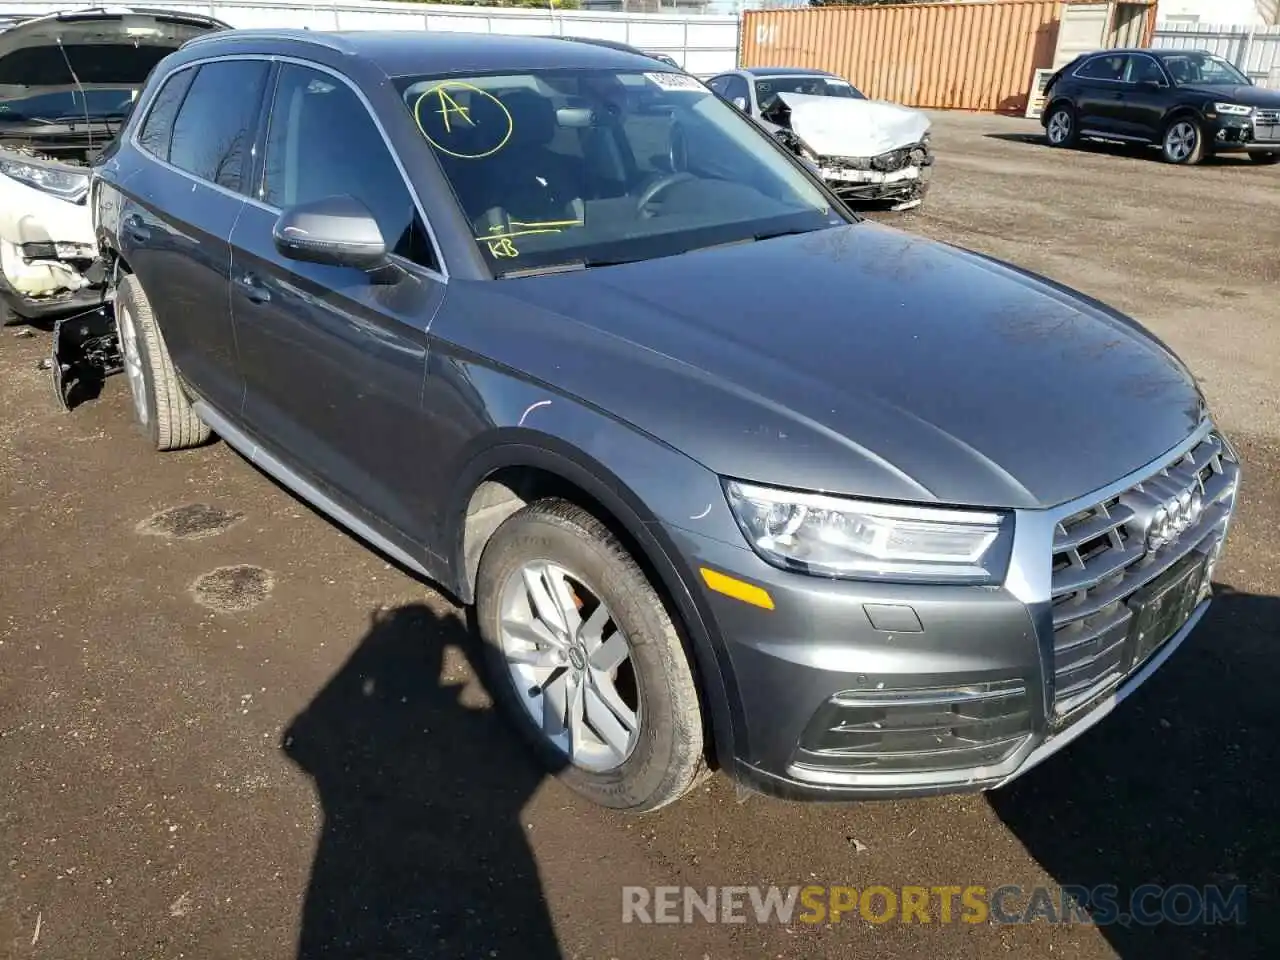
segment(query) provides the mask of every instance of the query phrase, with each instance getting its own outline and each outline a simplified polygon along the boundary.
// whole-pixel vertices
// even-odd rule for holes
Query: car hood
[[[0,33],[0,99],[20,97],[73,84],[112,86],[142,85],[150,71],[160,59],[194,37],[207,32],[230,28],[219,20],[195,14],[133,11],[127,8],[103,8],[32,18]],[[105,47],[117,47],[115,55],[105,55]],[[76,75],[71,77],[68,60]]]
[[[1201,395],[1190,373],[1163,345],[1131,321],[1080,295],[996,261],[864,221],[819,232],[586,271],[486,283],[501,302],[484,308],[520,315],[519,332],[494,357],[598,407],[688,454],[717,473],[788,487],[891,499],[1016,508],[1055,505],[1101,488],[1162,455],[1189,435],[1204,417]]]
[[[1280,91],[1251,85],[1230,86],[1226,85],[1196,85],[1180,88],[1184,91],[1220,102],[1229,102],[1248,106],[1274,108],[1280,108]]]
[[[888,151],[920,142],[931,125],[925,113],[888,102],[790,93],[781,93],[777,95],[786,110],[770,110],[768,120],[791,129],[816,155],[858,158],[872,157]]]

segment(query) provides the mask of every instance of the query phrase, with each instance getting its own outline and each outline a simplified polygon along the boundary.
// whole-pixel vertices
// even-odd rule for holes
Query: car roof
[[[836,76],[828,71],[810,68],[778,67],[754,67],[752,68],[745,68],[742,72],[758,77],[787,76]]]
[[[560,36],[528,36],[418,31],[401,32],[379,31],[326,32],[305,30],[251,29],[211,35],[190,41],[186,47],[206,51],[253,42],[274,41],[308,44],[367,60],[391,77],[416,74],[477,73],[556,68],[597,68],[654,72],[655,60],[641,53],[594,43],[566,43]]]
[[[1111,55],[1145,54],[1160,58],[1165,58],[1170,56],[1193,55],[1213,55],[1210,51],[1199,49],[1165,48],[1116,48],[1112,49],[1103,49],[1080,55],[1080,58]]]

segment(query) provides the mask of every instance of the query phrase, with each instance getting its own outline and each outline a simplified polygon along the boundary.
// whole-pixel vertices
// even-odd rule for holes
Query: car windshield
[[[83,94],[74,90],[39,93],[29,96],[21,96],[0,100],[0,122],[32,121],[53,123],[67,121],[84,120],[86,115],[92,120],[120,119],[127,115],[137,95],[137,88],[122,87],[109,89],[89,89]]]
[[[1227,60],[1213,55],[1194,53],[1164,56],[1164,64],[1177,86],[1196,85],[1251,85],[1252,81]]]
[[[866,99],[864,95],[845,80],[836,77],[816,75],[797,75],[760,78],[755,83],[757,100],[762,111],[769,108],[778,93],[790,93],[851,99]]]
[[[436,155],[471,226],[480,251],[498,276],[563,266],[592,266],[667,256],[702,247],[820,229],[849,221],[847,215],[831,205],[823,191],[751,122],[692,77],[683,73],[555,69],[519,74],[402,78],[396,82],[404,101]]]

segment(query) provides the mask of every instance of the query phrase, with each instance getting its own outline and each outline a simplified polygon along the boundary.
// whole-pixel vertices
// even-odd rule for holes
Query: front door
[[[228,294],[231,231],[244,205],[242,190],[247,184],[252,166],[251,144],[270,65],[266,60],[245,59],[209,63],[175,73],[157,94],[140,131],[137,142],[152,161],[149,169],[125,183],[129,199],[122,211],[120,227],[122,253],[149,298],[174,363],[188,385],[212,406],[233,415],[238,413],[243,393]]]
[[[364,104],[343,79],[317,68],[282,63],[265,143],[263,179],[232,232],[232,311],[246,385],[244,423],[268,450],[323,487],[395,543],[408,547],[426,542],[430,514],[420,470],[433,446],[420,411],[430,325],[446,290],[411,192]],[[400,275],[395,283],[377,283],[361,270],[289,260],[276,250],[271,232],[281,209],[341,193],[357,198],[374,213]]]

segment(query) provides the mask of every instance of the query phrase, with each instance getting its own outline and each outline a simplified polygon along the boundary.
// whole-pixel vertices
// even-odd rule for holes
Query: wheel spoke
[[[607,674],[617,669],[629,657],[629,648],[626,640],[621,632],[615,632],[609,639],[595,649],[589,656],[589,662],[592,669]]]
[[[558,674],[554,673],[542,687],[542,704],[543,708],[542,725],[544,732],[553,739],[559,738],[565,733],[571,671],[561,670]]]
[[[574,757],[583,751],[587,732],[585,702],[587,684],[583,682],[581,675],[573,674],[568,681],[568,716],[569,750],[570,756]]]
[[[587,718],[605,743],[621,757],[626,755],[632,737],[637,725],[636,715],[619,697],[611,681],[593,672],[589,674],[590,682],[585,698]]]
[[[550,595],[559,612],[561,621],[564,625],[568,636],[575,637],[581,625],[581,615],[564,571],[549,564],[545,569],[544,575],[550,591]]]
[[[505,648],[504,653],[509,663],[550,670],[563,665],[561,660],[551,650],[534,646],[515,649]]]
[[[603,631],[612,618],[607,606],[601,601],[592,613],[580,626],[578,632],[578,638],[583,644],[589,655],[599,647],[603,639]]]
[[[559,605],[553,595],[548,581],[551,577],[549,565],[542,564],[537,566],[531,565],[525,567],[522,573],[527,595],[536,614],[551,630],[561,635],[568,635],[568,626],[561,615]]]
[[[526,620],[516,617],[505,617],[501,623],[501,628],[512,639],[538,647],[549,647],[555,649],[564,649],[563,640],[544,624],[535,620]]]

